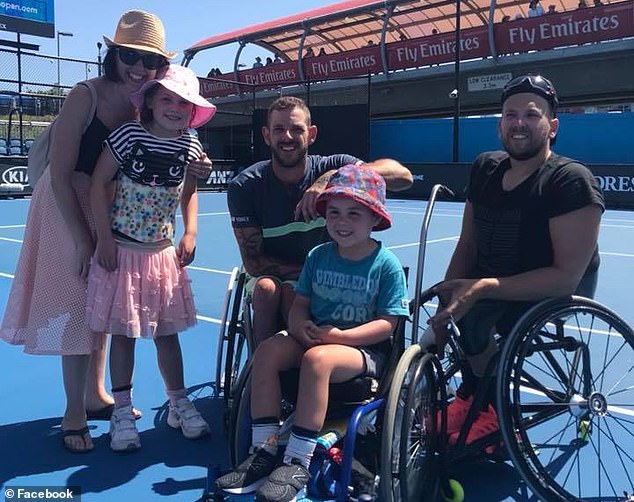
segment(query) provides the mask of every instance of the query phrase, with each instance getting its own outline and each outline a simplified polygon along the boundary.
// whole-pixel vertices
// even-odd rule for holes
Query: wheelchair
[[[376,497],[379,467],[381,460],[377,447],[385,430],[382,423],[383,415],[381,411],[388,399],[388,393],[392,387],[392,379],[396,374],[395,369],[407,345],[405,323],[401,322],[393,336],[393,347],[382,378],[378,382],[368,378],[362,378],[340,384],[332,384],[330,390],[331,401],[324,430],[333,427],[333,421],[343,437],[337,444],[341,449],[342,455],[335,470],[333,497],[337,500],[361,499],[369,500]],[[247,455],[250,445],[250,360],[243,355],[252,353],[253,346],[250,329],[250,305],[241,298],[244,285],[243,273],[237,272],[230,279],[223,310],[225,314],[222,325],[217,355],[218,366],[222,363],[222,369],[217,369],[216,381],[221,383],[217,390],[225,396],[227,424],[232,466],[238,465]],[[365,463],[372,477],[371,486],[365,486],[366,492],[353,491],[350,485],[353,477],[353,463],[359,464],[356,457],[360,449],[367,450],[368,443],[372,443],[369,454],[365,451]],[[282,408],[284,417],[291,417],[282,427],[281,437],[290,429],[292,418],[293,389],[289,389],[286,378],[282,377],[282,389],[287,405]],[[424,246],[428,226],[437,196],[447,189],[440,186],[433,191],[428,203],[421,232],[421,240]],[[423,280],[419,273],[417,284]]]
[[[501,350],[487,368],[484,386],[476,391],[472,406],[454,444],[448,442],[446,410],[461,379],[460,362],[463,357],[457,324],[451,322],[446,347],[437,354],[425,351],[417,341],[422,318],[427,314],[426,304],[435,298],[433,287],[423,291],[418,280],[413,309],[412,341],[396,367],[384,412],[379,485],[381,501],[463,501],[465,493],[459,482],[450,477],[451,470],[462,462],[475,458],[510,462],[536,497],[546,501],[633,501],[634,494],[634,332],[618,315],[596,301],[578,296],[545,299],[527,310],[500,343]],[[487,383],[495,386],[499,429],[466,445],[467,434],[483,401]],[[421,240],[420,269],[424,245]]]
[[[248,360],[254,350],[254,343],[252,333],[251,301],[245,293],[245,287],[248,276],[242,268],[234,267],[230,275],[222,306],[216,354],[216,364],[215,387],[216,395],[223,397],[226,411],[233,408],[233,389],[237,383]],[[225,423],[228,417],[226,413]]]

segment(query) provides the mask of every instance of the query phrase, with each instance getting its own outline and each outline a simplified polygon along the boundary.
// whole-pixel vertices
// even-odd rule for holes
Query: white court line
[[[458,240],[458,236],[454,236],[450,237],[430,240],[427,241],[427,244],[440,243],[438,242],[453,241]],[[416,243],[411,243],[407,244],[391,246],[390,246],[386,248],[392,250],[394,249],[398,249],[410,247],[419,246],[419,242],[414,242]]]
[[[190,265],[186,268],[193,270],[215,273],[226,275],[231,275],[232,273],[231,271],[227,271],[202,267],[192,266]]]
[[[0,226],[0,229],[6,229],[19,228],[23,228],[27,225],[23,224],[17,224],[15,225],[4,225]]]
[[[10,238],[0,237],[0,241],[5,241],[9,242],[20,243],[20,245],[23,241],[18,239],[14,239]]]
[[[196,318],[201,321],[216,324],[220,324],[222,320],[214,318],[200,315],[197,315]]]
[[[200,217],[208,216],[212,216],[229,215],[229,212],[227,211],[223,211],[225,212],[220,212],[202,213],[198,213],[197,216]],[[182,218],[182,216],[179,212],[177,215],[177,218]]]
[[[4,273],[0,272],[0,277],[2,277],[10,279],[14,279],[14,275]]]
[[[634,254],[623,253],[607,252],[601,252],[600,250],[599,254],[602,256],[613,256],[630,258],[634,258]]]

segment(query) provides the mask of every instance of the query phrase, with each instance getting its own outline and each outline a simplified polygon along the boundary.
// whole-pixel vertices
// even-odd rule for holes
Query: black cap
[[[547,79],[539,75],[522,75],[511,80],[505,85],[502,93],[501,100],[502,105],[511,95],[522,93],[531,93],[536,94],[544,98],[549,104],[554,115],[559,103],[556,90],[551,82]]]

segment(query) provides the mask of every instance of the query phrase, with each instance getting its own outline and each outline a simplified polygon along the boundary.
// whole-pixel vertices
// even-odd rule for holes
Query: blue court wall
[[[556,143],[553,148],[557,153],[574,158],[588,164],[597,163],[634,164],[634,148],[632,142],[632,131],[634,131],[634,113],[604,114],[559,114],[560,128]],[[449,119],[419,119],[375,120],[370,123],[370,159],[388,157],[397,159],[403,163],[443,163],[452,161],[452,142],[453,120]],[[459,162],[470,162],[483,151],[500,149],[501,145],[497,135],[498,117],[461,118],[459,126]]]

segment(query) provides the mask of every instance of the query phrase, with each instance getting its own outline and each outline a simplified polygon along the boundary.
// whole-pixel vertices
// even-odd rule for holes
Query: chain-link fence
[[[23,155],[27,153],[31,140],[41,132],[59,112],[66,93],[76,82],[96,77],[99,73],[99,62],[56,57],[9,49],[0,49],[0,67],[2,71],[0,78],[0,155]]]

